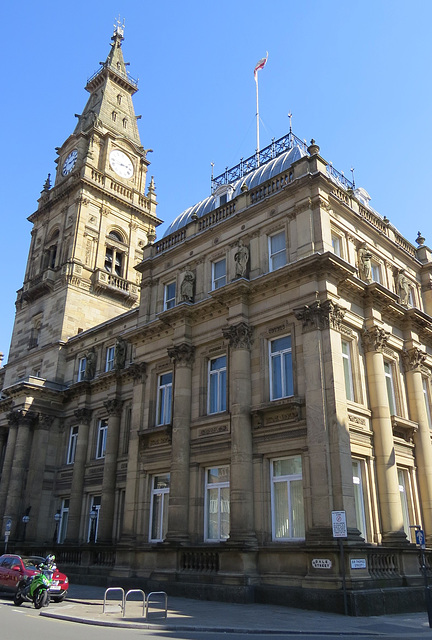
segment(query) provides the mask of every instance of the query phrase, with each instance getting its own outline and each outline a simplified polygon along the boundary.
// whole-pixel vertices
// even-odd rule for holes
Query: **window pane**
[[[281,364],[281,356],[272,356],[272,399],[277,399],[282,397],[282,387]]]
[[[218,504],[219,492],[218,488],[213,488],[208,490],[208,522],[207,539],[218,539]]]
[[[292,364],[292,355],[290,352],[284,354],[284,381],[285,385],[284,394],[287,397],[293,395],[293,387]]]
[[[280,338],[276,339],[271,342],[271,352],[273,353],[292,348],[291,347],[291,336],[287,336]]]
[[[275,502],[274,506],[275,516],[275,538],[289,538],[289,524],[288,501],[288,484],[285,482],[278,482],[274,484],[274,498]]]
[[[220,507],[220,539],[226,539],[229,537],[230,525],[230,492],[229,487],[224,487],[226,488],[221,488],[220,493],[221,504]]]
[[[292,537],[297,538],[303,538],[305,534],[304,517],[303,490],[303,485],[302,480],[294,480],[290,482],[291,498],[291,513],[292,533]]]
[[[274,477],[294,475],[301,475],[302,471],[301,456],[295,456],[287,459],[275,460],[273,463],[273,475]]]
[[[163,505],[163,494],[155,494],[153,497],[152,525],[151,532],[151,540],[162,540],[162,533],[160,528],[161,522],[161,517]]]

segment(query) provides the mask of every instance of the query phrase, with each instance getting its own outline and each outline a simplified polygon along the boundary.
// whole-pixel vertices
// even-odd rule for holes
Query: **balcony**
[[[22,298],[27,301],[33,301],[47,293],[53,290],[53,289],[57,274],[55,270],[51,269],[47,269],[42,273],[24,283],[23,288]]]
[[[96,293],[103,293],[106,295],[114,296],[130,303],[131,305],[137,301],[139,297],[139,290],[138,286],[114,274],[99,269],[95,271],[93,278],[93,288]]]

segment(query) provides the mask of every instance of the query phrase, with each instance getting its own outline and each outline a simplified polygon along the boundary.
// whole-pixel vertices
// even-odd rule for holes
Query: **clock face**
[[[133,164],[127,155],[123,152],[119,150],[113,150],[110,154],[109,159],[110,165],[113,170],[121,177],[126,178],[132,178],[134,171]]]
[[[77,158],[77,149],[74,149],[74,150],[70,152],[65,161],[63,165],[62,172],[63,177],[67,175],[71,172],[75,165]]]

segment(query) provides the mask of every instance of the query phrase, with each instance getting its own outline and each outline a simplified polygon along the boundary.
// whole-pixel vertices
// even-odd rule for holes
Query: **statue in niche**
[[[409,282],[405,274],[404,270],[399,270],[397,277],[397,292],[399,296],[401,305],[408,306],[409,301],[410,289]]]
[[[96,353],[94,348],[91,348],[86,355],[86,359],[85,380],[89,380],[94,378],[96,369]]]
[[[248,263],[249,259],[249,249],[244,244],[241,238],[238,243],[238,247],[234,257],[235,263],[235,278],[245,277]]]
[[[183,280],[181,284],[180,291],[182,301],[187,302],[193,302],[195,277],[193,272],[189,271],[186,271]]]
[[[363,243],[359,250],[359,270],[361,279],[368,283],[372,282],[372,268],[371,263],[372,255],[369,250],[366,243]]]
[[[117,370],[123,369],[125,366],[126,359],[127,345],[126,341],[121,337],[119,337],[116,342],[115,348],[114,361],[114,368]]]

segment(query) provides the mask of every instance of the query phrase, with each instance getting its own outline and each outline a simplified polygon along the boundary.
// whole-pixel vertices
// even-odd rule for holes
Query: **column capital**
[[[21,410],[13,410],[7,415],[10,426],[18,426],[18,424],[27,424],[28,426],[32,426],[39,420],[39,416],[36,412],[30,411]]]
[[[53,423],[56,417],[48,414],[39,414],[39,425],[42,429],[47,430],[50,428]]]
[[[229,346],[238,349],[250,349],[253,343],[253,327],[245,322],[238,323],[238,324],[222,328],[223,337],[229,341]]]
[[[362,334],[362,341],[363,347],[365,352],[382,352],[387,343],[390,333],[379,327],[375,325],[370,328],[363,331]]]
[[[80,423],[89,424],[91,419],[92,414],[92,410],[91,410],[87,408],[81,408],[74,411],[74,414],[77,419]]]
[[[301,308],[294,310],[295,317],[302,322],[303,333],[317,329],[320,330],[331,328],[339,330],[346,311],[330,299],[327,299],[322,302],[318,299],[310,305],[305,305]]]
[[[139,363],[132,363],[128,368],[128,372],[130,372],[134,380],[143,382],[145,380],[147,373],[147,365],[144,361]]]
[[[170,347],[166,350],[168,351],[168,355],[173,362],[184,365],[192,365],[193,361],[194,361],[195,347],[187,343],[183,343],[174,347]]]
[[[404,366],[405,371],[409,371],[420,370],[421,366],[423,365],[426,358],[426,353],[417,347],[413,347],[413,348],[402,351],[402,358]]]
[[[121,414],[121,410],[123,405],[122,401],[116,398],[105,401],[104,403],[103,403],[109,415],[118,416]]]

